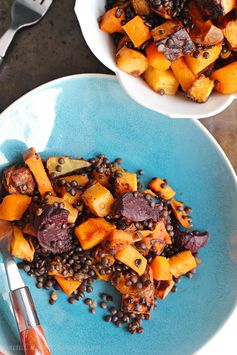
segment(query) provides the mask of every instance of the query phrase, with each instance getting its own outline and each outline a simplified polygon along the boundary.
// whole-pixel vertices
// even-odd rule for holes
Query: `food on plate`
[[[205,103],[214,90],[222,94],[232,94],[237,92],[235,73],[237,62],[237,4],[236,0],[223,0],[219,1],[193,0],[171,1],[159,0],[123,0],[119,1],[113,0],[107,0],[104,12],[99,20],[99,28],[111,36],[115,46],[115,60],[119,69],[135,77],[142,77],[150,88],[161,95],[175,95],[181,91],[186,98],[198,103]],[[228,79],[233,74],[233,81]]]
[[[163,300],[171,293],[176,291],[177,285],[183,275],[191,278],[200,262],[197,251],[207,243],[209,237],[208,232],[192,230],[191,208],[175,198],[176,193],[166,180],[158,177],[151,179],[147,188],[143,187],[138,175],[121,167],[121,158],[111,162],[102,154],[97,157],[86,160],[60,156],[51,156],[44,161],[34,148],[30,148],[23,156],[23,163],[19,166],[13,165],[4,169],[2,173],[3,188],[0,198],[0,235],[5,233],[8,227],[13,225],[13,234],[10,247],[12,255],[20,259],[18,266],[30,275],[36,277],[37,288],[54,289],[50,294],[49,304],[54,304],[58,297],[57,290],[62,290],[68,297],[68,302],[72,304],[82,298],[92,314],[96,312],[96,302],[91,298],[85,297],[85,292],[89,293],[93,291],[92,283],[99,279],[110,283],[121,293],[121,309],[116,308],[110,295],[101,293],[101,308],[107,309],[110,303],[110,312],[103,317],[105,321],[114,323],[118,327],[125,325],[130,333],[143,333],[142,320],[148,320],[158,301]],[[136,6],[143,12],[142,2],[137,1]]]

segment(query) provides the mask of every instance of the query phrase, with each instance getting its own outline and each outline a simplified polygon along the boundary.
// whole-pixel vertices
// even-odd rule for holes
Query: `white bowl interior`
[[[119,80],[123,87],[130,97],[140,104],[152,110],[156,111],[173,118],[193,118],[197,119],[212,116],[218,114],[230,105],[233,100],[237,97],[237,94],[233,95],[223,95],[213,92],[207,102],[203,104],[199,104],[188,100],[181,93],[175,96],[162,96],[153,91],[144,81],[142,78],[135,78],[123,72],[117,68],[115,60],[115,52],[114,47],[109,35],[99,30],[98,23],[98,19],[104,12],[105,0],[97,0],[83,1],[77,0],[75,6],[75,11],[84,37],[89,47],[94,54],[103,64],[116,73]]]

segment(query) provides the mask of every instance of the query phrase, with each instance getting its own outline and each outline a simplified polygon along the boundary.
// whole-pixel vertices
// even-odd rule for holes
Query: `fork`
[[[22,28],[28,26],[33,25],[40,21],[45,14],[49,8],[53,1],[54,0],[15,0],[12,5],[11,10],[11,23],[10,27],[3,35],[0,39],[0,64],[1,64],[8,48],[12,41],[17,31]]]

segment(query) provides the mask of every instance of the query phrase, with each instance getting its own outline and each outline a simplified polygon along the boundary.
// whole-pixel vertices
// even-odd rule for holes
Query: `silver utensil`
[[[43,17],[49,8],[53,1],[54,0],[15,0],[11,8],[11,24],[10,28],[6,31],[0,39],[0,64],[1,64],[8,48],[12,41],[17,31],[22,28],[28,26],[35,24]]]
[[[16,264],[9,251],[13,230],[12,225],[6,221],[0,220],[0,252],[3,256],[3,260],[7,276],[12,304],[22,343],[24,351],[26,355],[34,355],[38,354],[43,355],[49,355],[51,354],[45,338],[44,333],[39,321],[32,298],[28,287],[26,287],[22,279]]]

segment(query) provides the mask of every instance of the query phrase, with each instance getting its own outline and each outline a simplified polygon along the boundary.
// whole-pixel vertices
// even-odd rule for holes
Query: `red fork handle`
[[[42,328],[41,325],[36,326],[36,327],[28,329],[25,330],[20,333],[22,344],[24,349],[25,355],[50,355],[51,353],[49,348]]]

